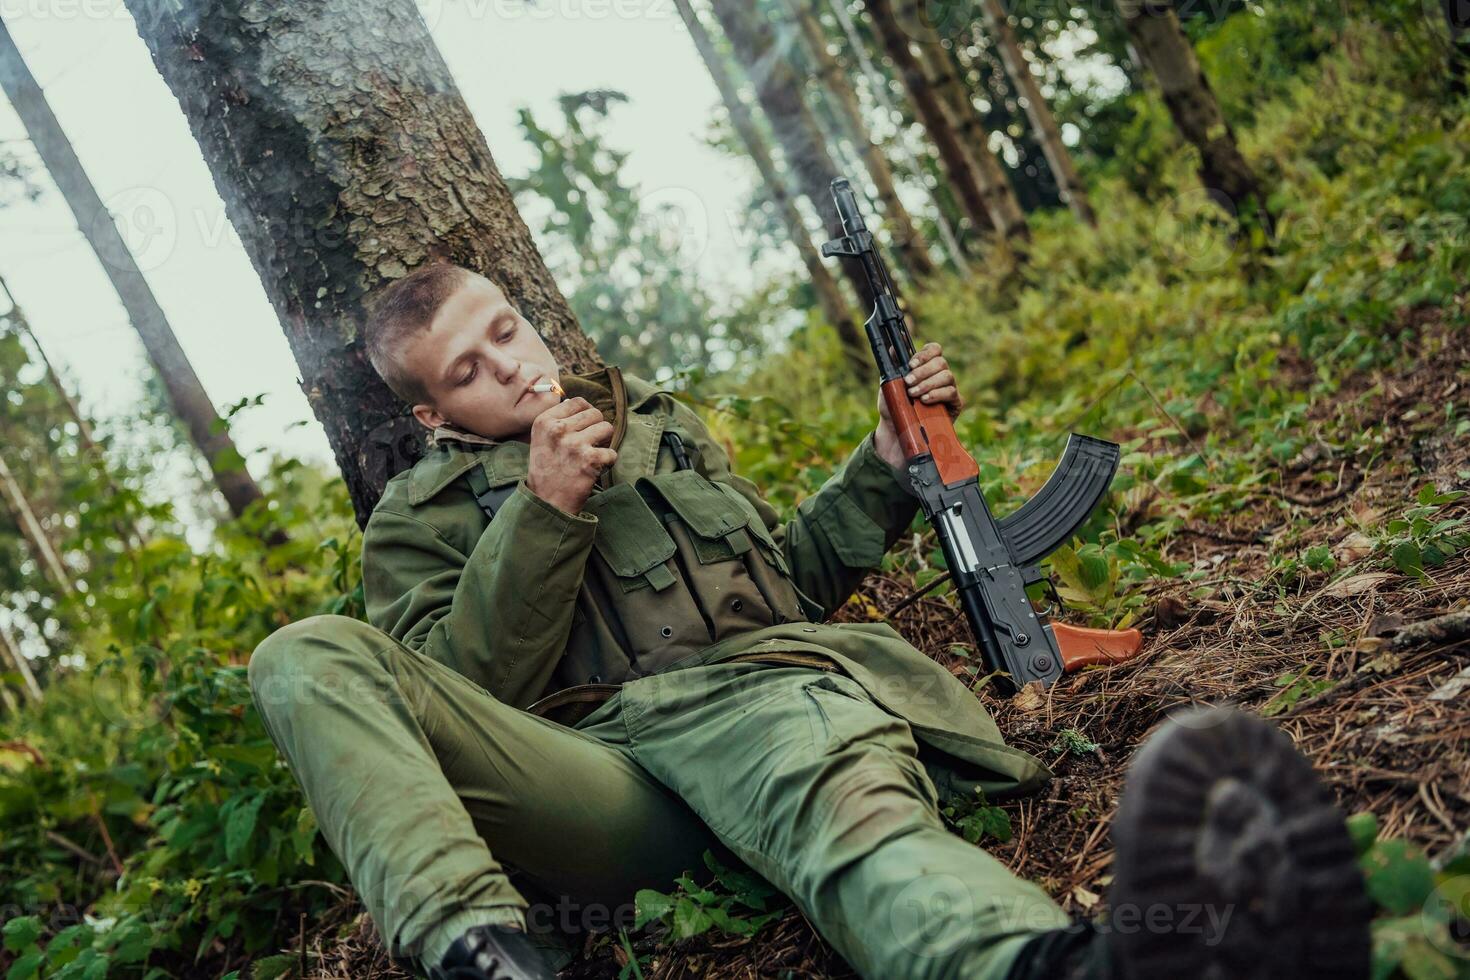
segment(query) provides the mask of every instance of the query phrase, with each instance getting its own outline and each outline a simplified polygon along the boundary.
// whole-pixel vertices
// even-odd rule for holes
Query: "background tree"
[[[892,171],[883,149],[871,136],[856,92],[846,70],[829,49],[829,42],[811,6],[811,0],[787,0],[787,6],[815,67],[814,77],[817,85],[830,94],[842,127],[860,153],[866,170],[882,203],[887,231],[901,253],[903,266],[916,277],[922,279],[933,271],[934,265],[924,240],[917,229],[909,212],[898,196]]]
[[[823,315],[830,324],[852,321],[853,313],[836,280],[817,252],[796,200],[773,159],[769,143],[759,127],[751,107],[739,90],[729,61],[716,47],[713,39],[687,0],[674,0],[681,17],[720,94],[733,128],[745,153],[755,164],[760,180],[761,190],[776,211],[778,220],[788,239],[798,252]]]
[[[1079,219],[1089,225],[1096,225],[1096,217],[1070,152],[1064,144],[1060,128],[1010,24],[1009,18],[1000,0],[978,0],[986,30],[1004,66],[1060,190],[1062,199]]]
[[[666,377],[672,372],[734,362],[733,355],[749,346],[754,337],[734,334],[729,320],[714,315],[714,302],[692,270],[699,242],[681,207],[668,201],[649,206],[637,187],[628,182],[622,170],[626,154],[609,148],[604,127],[613,107],[627,98],[620,93],[601,90],[560,96],[561,120],[556,132],[540,125],[529,108],[519,110],[520,125],[537,158],[526,177],[507,180],[526,214],[550,206],[539,240],[548,245],[548,261],[583,327],[597,344],[600,356],[646,377]]]
[[[192,440],[209,465],[215,482],[233,514],[238,517],[262,496],[208,396],[114,222],[93,187],[5,26],[0,22],[0,84],[24,124],[31,139],[112,284],[168,394],[171,407],[186,426]]]
[[[842,35],[838,45],[844,45],[849,63],[856,63],[878,110],[900,131],[892,141],[901,164],[907,168],[907,177],[926,187],[934,205],[934,226],[956,268],[963,273],[967,271],[963,252],[948,213],[953,211],[958,217],[960,210],[954,196],[945,184],[938,168],[926,165],[904,138],[905,116],[890,88],[889,79],[873,58],[858,26],[848,9],[847,0],[831,0],[830,6]]]
[[[840,175],[822,137],[814,116],[803,101],[801,80],[776,44],[772,25],[744,0],[713,0],[712,9],[731,47],[748,76],[800,188],[830,236],[835,237],[842,232],[830,194],[830,183]],[[865,337],[852,319],[834,324],[849,368],[855,377],[865,380],[872,378],[871,354]],[[863,307],[872,305],[861,272],[851,261],[840,263]]]
[[[372,371],[358,336],[369,294],[427,260],[445,259],[479,271],[500,285],[570,371],[587,370],[599,363],[596,351],[546,267],[485,142],[412,0],[389,0],[365,6],[352,0],[311,0],[283,6],[236,0],[180,7],[169,0],[127,0],[157,68],[178,100],[208,163],[226,209],[279,317],[302,375],[302,388],[333,449],[360,522],[365,522],[388,476],[411,460],[423,442],[401,403]]]
[[[1209,193],[1221,195],[1239,221],[1257,221],[1269,233],[1271,226],[1258,179],[1242,155],[1234,133],[1224,115],[1186,35],[1171,5],[1163,0],[1115,0],[1125,28],[1139,54],[1159,84],[1162,95],[1177,129],[1200,152],[1200,179]]]
[[[972,90],[963,79],[942,38],[921,21],[922,10],[916,0],[904,0],[896,15],[905,33],[919,36],[915,47],[929,84],[937,94],[944,112],[948,115],[981,193],[992,224],[1007,242],[1022,242],[1030,237],[1024,212],[992,145],[990,129],[974,100]]]
[[[891,61],[895,72],[901,80],[917,116],[934,146],[949,182],[954,191],[973,230],[983,233],[997,228],[987,204],[985,191],[980,185],[972,162],[961,142],[953,112],[935,90],[923,66],[910,48],[910,38],[899,25],[887,0],[867,0],[868,23]]]

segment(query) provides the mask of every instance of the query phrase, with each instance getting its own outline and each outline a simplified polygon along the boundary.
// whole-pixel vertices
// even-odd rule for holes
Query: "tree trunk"
[[[1115,0],[1131,41],[1157,81],[1176,128],[1201,153],[1200,177],[1208,193],[1224,197],[1222,203],[1241,222],[1258,221],[1269,236],[1273,225],[1266,211],[1257,178],[1241,154],[1236,139],[1201,68],[1194,51],[1171,5],[1165,0]]]
[[[864,163],[882,202],[888,231],[902,256],[904,265],[914,278],[921,279],[933,273],[934,267],[925,243],[907,209],[898,197],[891,168],[882,149],[870,136],[856,91],[845,71],[828,49],[827,37],[806,0],[788,0],[788,6],[800,29],[817,69],[818,80],[832,96],[842,123],[863,157]]]
[[[946,48],[938,40],[931,42],[919,42],[920,61],[941,101],[949,112],[982,194],[991,220],[1008,242],[1023,242],[1029,239],[1029,230],[1024,211],[1010,182],[1005,168],[990,147],[991,134],[978,107],[973,102],[970,88],[960,74],[958,67]],[[910,14],[917,15],[918,10],[913,0],[907,0]]]
[[[807,271],[824,316],[831,323],[853,322],[853,314],[834,277],[819,256],[796,201],[788,189],[755,122],[748,104],[741,98],[726,61],[716,49],[712,39],[687,0],[673,0],[723,100],[735,129],[756,166],[763,184],[777,210],[781,220]]]
[[[1441,0],[1449,31],[1449,67],[1452,91],[1457,95],[1463,96],[1470,92],[1470,84],[1467,80],[1467,70],[1470,66],[1470,0]]]
[[[0,650],[4,655],[4,659],[20,674],[27,697],[34,702],[42,701],[43,693],[26,659],[6,627],[0,625]],[[11,705],[12,712],[15,707],[12,700]]]
[[[546,267],[476,125],[412,0],[306,0],[290,4],[235,0],[180,5],[170,0],[126,0],[163,79],[178,98],[228,211],[283,326],[302,376],[303,389],[333,449],[361,524],[366,521],[388,477],[403,468],[423,449],[422,431],[368,363],[359,335],[368,297],[379,287],[427,261],[445,259],[478,271],[496,282],[540,332],[565,369],[582,372],[598,365],[596,352]]]
[[[1063,142],[1060,129],[1011,27],[1001,0],[981,0],[981,10],[988,34],[995,45],[1008,75],[1023,106],[1035,136],[1050,167],[1063,199],[1079,220],[1095,228],[1097,219],[1070,152]]]
[[[819,134],[817,122],[802,100],[801,79],[774,42],[772,27],[744,0],[713,0],[712,8],[736,56],[745,68],[797,183],[832,238],[842,234],[829,186],[840,174]],[[865,336],[852,319],[833,325],[838,332],[844,354],[855,376],[867,383],[875,376],[872,355]],[[844,259],[839,262],[864,308],[873,301],[858,264]]]
[[[850,46],[850,55],[859,65],[866,76],[876,101],[894,120],[902,120],[902,114],[891,98],[886,78],[874,64],[846,6],[846,0],[831,0],[830,6]],[[964,259],[963,250],[946,215],[945,205],[935,188],[926,184],[925,188],[934,204],[936,227],[954,266],[963,276],[969,271]],[[894,141],[914,174],[921,178],[926,169],[899,134]]]
[[[92,185],[4,25],[0,23],[0,84],[22,121],[32,141],[112,283],[165,388],[173,411],[185,424],[193,443],[207,460],[215,482],[236,518],[262,496],[180,345],[125,242]]]
[[[919,61],[910,49],[910,38],[896,22],[890,0],[867,0],[866,5],[876,36],[886,51],[912,102],[915,112],[933,144],[964,212],[975,230],[983,233],[995,230],[984,192],[978,182],[973,163],[961,143],[953,113],[936,92]]]
[[[0,454],[0,494],[16,525],[28,543],[36,560],[64,593],[70,593],[72,589],[71,579],[4,458]]]

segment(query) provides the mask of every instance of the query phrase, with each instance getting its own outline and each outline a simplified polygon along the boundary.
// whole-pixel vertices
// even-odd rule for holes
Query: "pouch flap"
[[[638,481],[641,486],[652,487],[695,534],[705,538],[725,538],[734,532],[745,528],[751,521],[751,513],[725,493],[722,487],[710,481],[694,470],[679,470]]]
[[[641,576],[668,560],[675,553],[675,543],[659,519],[631,484],[620,484],[592,495],[584,506],[585,511],[597,517],[599,522],[594,540],[595,548],[617,576],[624,577]]]

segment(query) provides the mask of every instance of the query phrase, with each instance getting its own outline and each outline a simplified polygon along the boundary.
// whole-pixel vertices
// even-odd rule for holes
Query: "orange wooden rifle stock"
[[[875,304],[864,326],[879,369],[882,394],[905,455],[910,482],[938,536],[962,606],[985,663],[1015,688],[1034,680],[1049,685],[1064,673],[1087,665],[1122,662],[1138,652],[1142,638],[1138,630],[1097,630],[1049,622],[1035,611],[1025,588],[1042,580],[1039,561],[1071,538],[1107,492],[1119,461],[1117,444],[1072,433],[1058,467],[1039,492],[1013,513],[997,522],[979,488],[978,465],[959,440],[946,408],[910,399],[904,379],[915,348],[872,234],[866,228],[847,180],[840,177],[830,185],[845,235],[823,245],[822,255],[847,257],[861,264]]]

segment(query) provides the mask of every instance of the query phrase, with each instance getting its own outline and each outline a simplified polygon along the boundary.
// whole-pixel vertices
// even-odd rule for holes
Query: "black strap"
[[[665,430],[662,435],[662,440],[669,449],[675,460],[676,468],[680,470],[692,469],[693,466],[683,441],[679,434],[670,430]]]
[[[489,520],[493,520],[496,513],[515,491],[517,485],[513,483],[491,489],[482,467],[477,465],[466,472],[466,476],[477,503]]]

